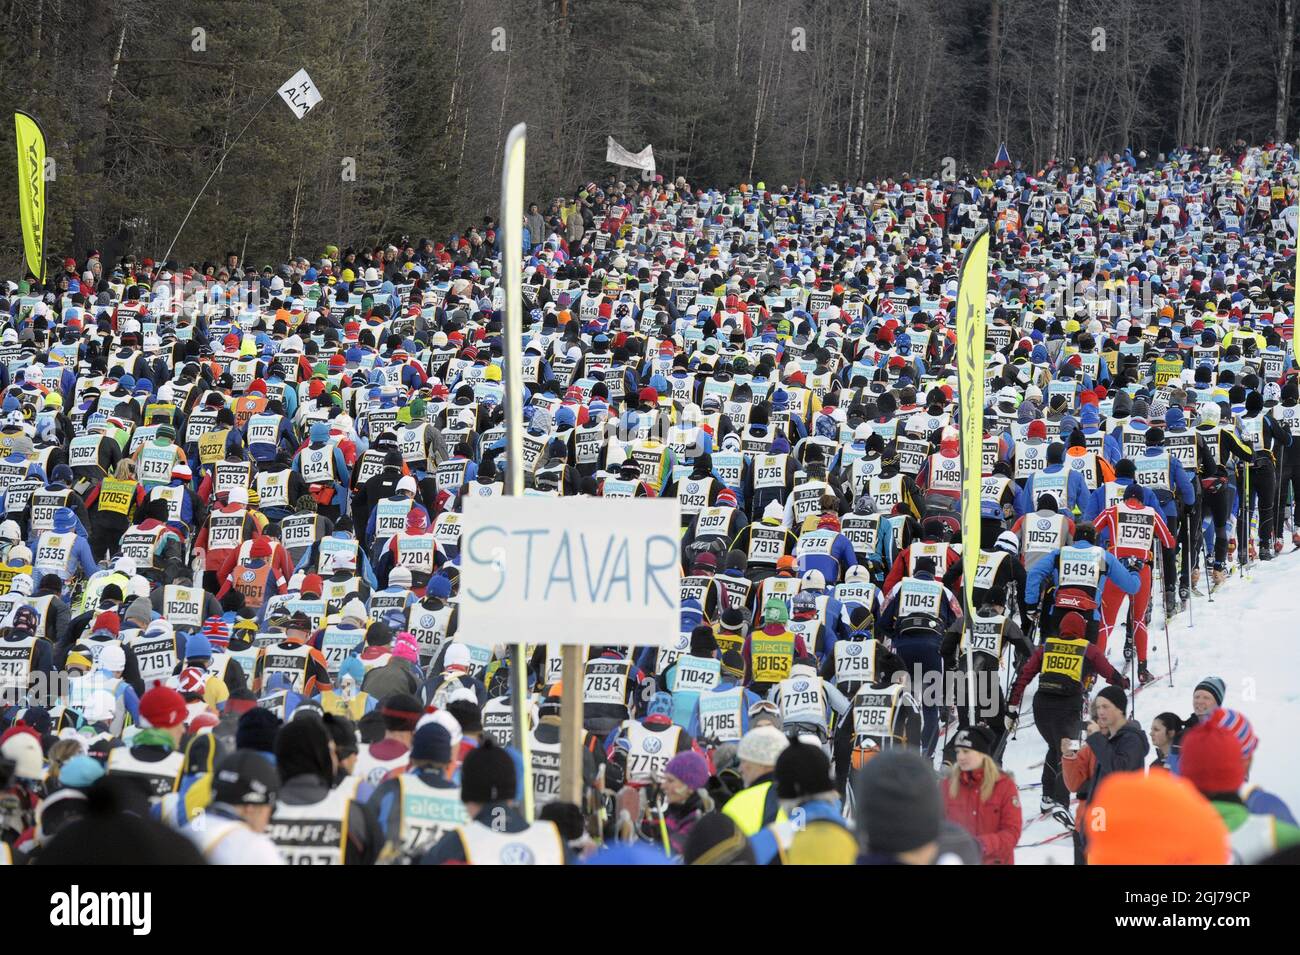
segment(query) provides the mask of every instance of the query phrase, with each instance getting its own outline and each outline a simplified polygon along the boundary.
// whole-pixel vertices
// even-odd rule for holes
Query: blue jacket
[[[810,800],[799,805],[794,812],[799,814],[800,827],[810,822],[823,821],[845,826],[839,801]],[[767,826],[751,837],[750,842],[758,865],[769,865],[776,859],[780,851],[776,834],[771,826]]]
[[[1184,504],[1189,506],[1195,503],[1195,488],[1182,463],[1172,455],[1168,455],[1169,465],[1170,484]],[[1166,499],[1161,500],[1159,507],[1171,527],[1177,519],[1177,500],[1171,491]],[[1159,448],[1147,448],[1142,456],[1149,457],[1157,456],[1164,450]],[[1156,495],[1159,500],[1164,495]]]
[[[1045,583],[1057,584],[1059,556],[1063,550],[1098,551],[1105,555],[1106,569],[1102,576],[1097,589],[1097,607],[1093,612],[1093,619],[1100,619],[1101,594],[1106,582],[1111,581],[1126,594],[1132,595],[1137,593],[1141,582],[1140,576],[1131,572],[1110,552],[1084,541],[1077,541],[1064,548],[1059,548],[1041,557],[1026,574],[1025,603],[1030,606],[1036,606],[1039,602]]]
[[[1027,479],[1024,486],[1016,493],[1014,505],[1018,517],[1037,510],[1036,495],[1034,488],[1038,473],[1057,474],[1066,469],[1064,464],[1050,464],[1041,472],[1036,472]],[[1061,513],[1070,514],[1075,506],[1082,508],[1089,494],[1087,484],[1080,472],[1070,469],[1066,481],[1066,501],[1058,501],[1058,508]]]
[[[1083,520],[1091,522],[1106,508],[1106,493],[1104,485],[1091,492],[1085,500],[1083,510]],[[1163,509],[1158,498],[1150,488],[1143,487],[1143,504],[1163,513]],[[1126,488],[1134,483],[1134,479],[1116,476],[1115,483]]]

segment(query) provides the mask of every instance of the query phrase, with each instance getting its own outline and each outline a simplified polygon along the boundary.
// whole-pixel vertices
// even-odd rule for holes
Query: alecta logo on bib
[[[54,893],[51,897],[50,924],[54,926],[84,927],[99,926],[129,926],[136,936],[150,935],[151,929],[151,892],[81,892],[75,883],[69,892]]]

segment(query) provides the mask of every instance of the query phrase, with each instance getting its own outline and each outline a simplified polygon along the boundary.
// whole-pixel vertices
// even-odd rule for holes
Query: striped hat
[[[1220,707],[1207,716],[1205,722],[1211,725],[1220,727],[1232,733],[1239,743],[1241,747],[1243,762],[1249,762],[1259,744],[1259,740],[1253,730],[1252,724],[1243,714],[1236,710]]]

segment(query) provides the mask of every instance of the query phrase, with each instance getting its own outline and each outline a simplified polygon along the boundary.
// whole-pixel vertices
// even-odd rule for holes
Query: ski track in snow
[[[1179,661],[1170,688],[1162,609],[1158,593],[1153,594],[1152,618],[1149,629],[1148,669],[1161,678],[1136,696],[1136,717],[1147,735],[1153,717],[1168,710],[1184,718],[1190,715],[1192,690],[1207,675],[1221,676],[1227,688],[1225,705],[1246,714],[1260,740],[1249,779],[1279,796],[1295,811],[1300,805],[1300,763],[1290,741],[1300,722],[1300,667],[1295,648],[1300,629],[1295,620],[1300,609],[1300,591],[1300,554],[1285,553],[1272,561],[1256,563],[1248,580],[1233,574],[1215,591],[1213,604],[1192,594],[1192,627],[1187,609],[1171,618],[1169,634],[1173,656]],[[1073,864],[1073,843],[1068,836],[1045,845],[1028,847],[1065,831],[1051,816],[1039,821],[1040,787],[1020,790],[1025,825],[1015,857],[1017,864]],[[1035,728],[1021,728],[1004,753],[1003,768],[1014,774],[1020,787],[1040,781],[1041,769],[1028,767],[1042,760],[1047,747]],[[1122,628],[1108,640],[1107,655],[1116,669],[1124,670]],[[1035,680],[1020,707],[1024,720],[1031,719]],[[1155,757],[1153,749],[1146,758],[1148,766]],[[1099,679],[1093,692],[1106,684]]]

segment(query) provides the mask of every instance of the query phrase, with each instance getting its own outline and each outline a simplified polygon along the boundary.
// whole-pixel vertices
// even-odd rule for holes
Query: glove
[[[1131,681],[1125,676],[1121,675],[1119,685],[1121,688],[1127,691],[1131,685]]]
[[[1133,573],[1140,573],[1146,562],[1142,558],[1134,557],[1121,558],[1121,562],[1126,569]]]
[[[1007,732],[1014,732],[1018,723],[1019,715],[1019,710],[1015,707],[1011,707],[1008,711],[1004,719],[1005,728]]]
[[[1135,655],[1135,647],[1132,641],[1127,641],[1124,646],[1123,652],[1124,658],[1126,662],[1131,662]]]

